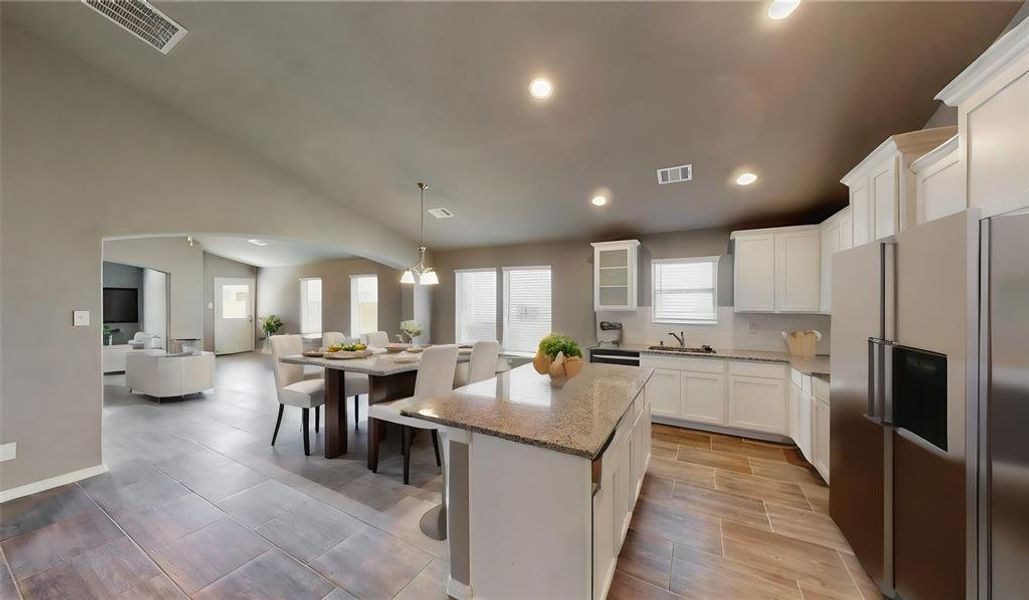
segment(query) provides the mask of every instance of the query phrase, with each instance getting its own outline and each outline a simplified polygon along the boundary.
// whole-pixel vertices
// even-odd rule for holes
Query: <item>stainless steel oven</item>
[[[629,366],[640,366],[640,351],[617,348],[598,347],[589,349],[590,358],[590,362],[594,363],[613,364]]]

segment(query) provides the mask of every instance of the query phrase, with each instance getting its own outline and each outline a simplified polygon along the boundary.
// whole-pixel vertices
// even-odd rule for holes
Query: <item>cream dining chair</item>
[[[302,408],[302,428],[305,455],[310,455],[309,430],[309,410],[315,408],[315,431],[319,431],[319,411],[325,400],[325,379],[305,379],[303,365],[283,363],[280,358],[291,355],[301,354],[303,350],[303,342],[300,335],[277,335],[269,337],[270,342],[277,396],[280,405],[271,443],[274,447],[282,418],[285,405]]]
[[[456,345],[431,346],[422,352],[418,368],[413,396],[388,402],[370,404],[368,413],[369,419],[368,438],[369,465],[373,472],[377,472],[379,451],[379,428],[383,426],[383,422],[392,422],[402,426],[401,444],[404,457],[403,472],[403,483],[409,484],[410,460],[410,446],[413,429],[429,429],[431,433],[438,466],[442,466],[437,432],[435,426],[427,421],[400,415],[401,410],[419,400],[447,394],[452,390],[453,379],[456,366],[458,349]]]
[[[373,332],[370,332],[361,336],[365,341],[366,345],[372,348],[385,348],[390,342],[389,334],[384,331],[377,331]]]
[[[459,387],[494,377],[496,375],[500,349],[500,342],[493,340],[476,342],[472,347],[468,363],[458,365],[454,380],[454,388]]]

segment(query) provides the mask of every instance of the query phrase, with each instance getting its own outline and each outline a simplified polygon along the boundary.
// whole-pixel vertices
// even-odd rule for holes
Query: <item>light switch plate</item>
[[[214,308],[214,304],[213,302],[209,302],[208,304],[208,308],[209,310],[213,310]]]
[[[89,311],[83,310],[73,310],[73,326],[78,327],[82,327],[89,326],[90,322],[90,315]]]
[[[16,458],[16,442],[0,445],[0,462],[10,461]]]

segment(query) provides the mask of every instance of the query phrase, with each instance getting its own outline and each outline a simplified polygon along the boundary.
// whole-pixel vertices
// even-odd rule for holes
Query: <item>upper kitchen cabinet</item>
[[[820,312],[829,314],[831,309],[832,254],[851,248],[853,244],[853,234],[851,208],[847,207],[832,216],[821,224],[821,258],[820,287]]]
[[[965,179],[963,188],[969,207],[1005,210],[1024,206],[1029,192],[1029,19],[1026,19],[998,39],[976,60],[935,97],[958,110],[958,130],[957,157]]]
[[[734,243],[734,311],[739,312],[783,312],[816,313],[820,311],[821,265],[821,231],[819,225],[732,232],[731,237]]]
[[[912,162],[956,134],[957,127],[942,127],[894,135],[886,140],[840,181],[849,187],[853,224],[852,238],[854,246],[890,236],[916,223],[915,177],[910,167]]]
[[[596,311],[636,310],[638,305],[638,251],[639,243],[636,239],[610,242],[593,243],[594,253],[594,307]]]
[[[939,146],[912,163],[911,169],[916,179],[916,219],[919,224],[959,212],[967,207],[965,183],[965,175],[959,153],[959,136],[955,135]]]

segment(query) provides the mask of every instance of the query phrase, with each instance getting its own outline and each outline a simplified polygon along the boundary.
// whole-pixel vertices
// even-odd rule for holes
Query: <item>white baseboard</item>
[[[0,491],[0,503],[4,502],[72,483],[107,472],[108,468],[105,463],[101,464],[32,483],[9,489]]]
[[[471,586],[460,582],[456,580],[451,576],[448,576],[448,580],[446,590],[448,597],[453,598],[456,600],[472,600],[472,593]]]

